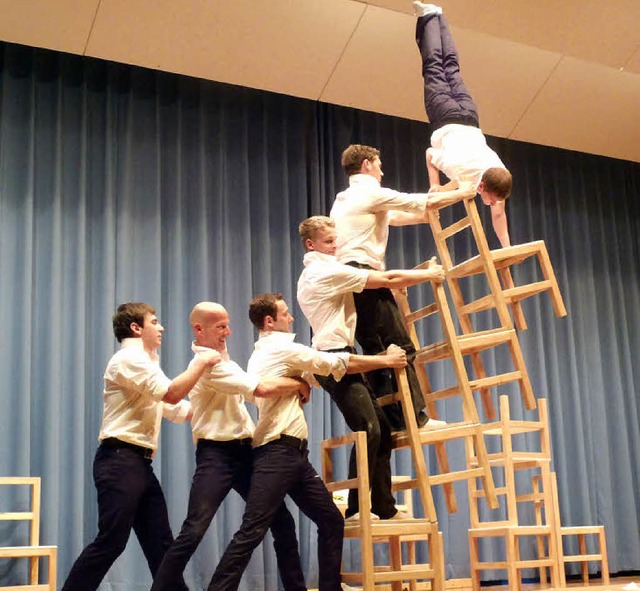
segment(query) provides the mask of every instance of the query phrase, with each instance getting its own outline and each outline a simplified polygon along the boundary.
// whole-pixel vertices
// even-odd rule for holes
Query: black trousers
[[[125,548],[132,529],[135,531],[153,577],[156,573],[164,555],[173,540],[169,524],[166,502],[159,483],[153,471],[150,459],[146,459],[133,449],[125,447],[109,447],[102,443],[97,450],[93,466],[94,480],[98,495],[99,532],[94,541],[85,548],[72,567],[61,591],[93,591],[97,589],[108,570]],[[187,590],[184,580],[179,576],[173,589]]]
[[[277,439],[254,449],[253,471],[248,499],[240,528],[236,533],[221,559],[212,578],[208,591],[235,591],[254,550],[261,542],[285,496],[289,495],[303,513],[317,525],[318,537],[319,591],[341,591],[340,567],[342,555],[344,520],[319,476],[308,460],[308,450],[293,447]]]
[[[196,470],[193,477],[188,506],[188,514],[176,539],[166,553],[154,580],[152,591],[173,590],[182,578],[183,571],[205,534],[218,508],[232,488],[246,501],[248,497],[252,468],[252,451],[250,441],[230,441],[220,442],[199,440],[196,451]],[[274,516],[271,526],[279,571],[285,591],[306,591],[305,583],[300,561],[294,519],[283,502]]]
[[[435,14],[418,18],[416,28],[416,41],[421,52],[424,83],[424,96],[425,108],[433,130],[450,123],[455,123],[479,127],[479,121],[477,108],[460,74],[459,60],[456,47],[444,16]]]
[[[359,293],[354,293],[354,300],[357,314],[356,337],[365,355],[375,355],[386,350],[389,345],[394,344],[405,350],[408,363],[406,370],[414,412],[419,426],[423,425],[429,420],[424,410],[424,401],[413,363],[416,355],[416,350],[405,328],[401,314],[390,290],[386,288],[366,289]],[[376,398],[397,391],[397,387],[393,370],[375,370],[366,374]],[[392,429],[396,430],[405,429],[404,420],[400,403],[382,407]],[[372,269],[371,267],[353,262],[347,264],[360,268]]]
[[[347,424],[352,431],[365,431],[367,436],[367,449],[372,511],[384,520],[396,515],[395,500],[391,491],[391,475],[390,460],[392,447],[391,442],[391,429],[384,413],[361,374],[347,374],[338,382],[331,376],[315,376],[320,384],[328,393],[343,415]],[[349,517],[359,511],[359,497],[357,489],[350,489],[346,517]],[[355,449],[351,450],[348,478],[353,480],[357,475],[357,466]]]

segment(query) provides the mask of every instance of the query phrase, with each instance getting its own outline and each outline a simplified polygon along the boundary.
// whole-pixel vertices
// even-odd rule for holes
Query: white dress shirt
[[[192,425],[194,444],[199,439],[226,441],[252,437],[255,427],[244,402],[246,397],[253,401],[253,393],[259,383],[259,377],[245,372],[240,366],[223,355],[223,360],[206,371],[189,394],[193,410]],[[194,354],[210,350],[194,343],[192,347]]]
[[[281,377],[301,377],[303,373],[308,372],[323,375],[332,375],[338,382],[346,372],[349,359],[349,353],[329,353],[318,351],[304,345],[294,342],[295,334],[282,332],[261,332],[253,353],[248,362],[248,372],[262,376]],[[254,434],[253,447],[258,447],[278,438],[283,434],[303,439],[308,438],[308,430],[300,398],[297,393],[255,398],[259,411],[259,417]]]
[[[506,168],[496,153],[487,145],[485,136],[479,128],[470,125],[454,124],[447,124],[435,131],[431,137],[431,147],[426,151],[430,154],[433,165],[450,179],[459,182],[468,181],[477,189],[483,175],[486,170],[493,167]]]
[[[99,436],[100,441],[112,437],[147,448],[157,449],[161,420],[163,415],[174,422],[184,422],[190,410],[190,405],[186,400],[174,405],[161,402],[169,388],[171,381],[160,368],[158,356],[147,353],[140,338],[127,338],[122,341],[120,350],[113,355],[108,364],[104,374],[103,413],[102,425]]]
[[[375,177],[365,174],[357,174],[349,177],[349,188],[339,193],[329,215],[336,222],[337,244],[337,257],[339,262],[344,263],[355,261],[378,270],[385,270],[385,253],[388,240],[389,212],[394,210],[417,214],[424,213],[428,194],[415,194],[403,193],[382,187]]]
[[[313,347],[320,350],[336,349],[354,345],[357,316],[353,296],[354,291],[358,293],[364,289],[368,276],[368,271],[339,263],[335,256],[324,254],[316,251],[306,252],[304,259],[304,269],[300,276],[297,286],[297,297],[301,308],[312,328],[314,335],[312,341]]]

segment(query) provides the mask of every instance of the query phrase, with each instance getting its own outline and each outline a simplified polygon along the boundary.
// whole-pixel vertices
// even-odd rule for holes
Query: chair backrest
[[[29,522],[29,539],[26,545],[31,546],[39,546],[40,517],[41,491],[41,482],[39,477],[0,477],[0,488],[12,486],[29,486],[31,490],[29,492],[30,501],[28,510],[12,511],[5,511],[4,507],[0,507],[0,521],[25,521]],[[10,496],[5,493],[1,495],[6,499]]]

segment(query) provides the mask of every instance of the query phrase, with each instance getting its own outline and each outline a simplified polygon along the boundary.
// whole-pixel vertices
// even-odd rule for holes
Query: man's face
[[[490,192],[485,189],[482,183],[478,187],[478,192],[484,204],[491,206],[495,205],[498,203],[503,201],[503,199],[498,197],[496,194]]]
[[[143,347],[148,351],[155,350],[161,346],[164,329],[160,323],[156,315],[151,313],[146,313],[143,320],[143,326],[139,327],[140,332],[139,333],[143,343]]]
[[[317,232],[314,239],[307,239],[307,249],[310,251],[316,251],[328,255],[335,255],[337,246],[336,241],[336,230],[332,227],[326,226]]]
[[[277,300],[276,304],[277,308],[277,313],[270,330],[287,333],[291,332],[291,326],[294,320],[292,316],[290,315],[288,307],[284,300]]]
[[[381,164],[380,156],[376,156],[371,160],[366,160],[363,162],[366,173],[374,177],[380,183],[384,174],[382,171]]]
[[[226,338],[232,334],[230,327],[229,317],[226,310],[223,312],[209,314],[196,328],[197,332],[197,344],[206,347],[216,350],[222,353],[226,351]]]

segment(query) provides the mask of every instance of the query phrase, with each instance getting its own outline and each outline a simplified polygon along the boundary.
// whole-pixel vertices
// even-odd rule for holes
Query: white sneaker
[[[634,582],[633,582],[629,584],[623,587],[622,586],[623,591],[635,591],[640,590],[640,586],[639,586]]]
[[[439,429],[445,427],[448,423],[446,421],[430,418],[429,418],[426,424],[420,427],[419,431],[427,431]]]
[[[434,14],[442,14],[442,8],[436,5],[432,4],[427,4],[417,0],[412,3],[414,8],[414,13],[416,17],[426,16]]]
[[[360,516],[359,511],[358,513],[354,514],[349,517],[345,519],[345,522],[355,522],[360,520]],[[373,521],[380,520],[379,516],[373,513],[371,513],[371,520]]]
[[[350,586],[343,582],[342,581],[341,586],[342,591],[358,591],[357,588],[353,587]]]

